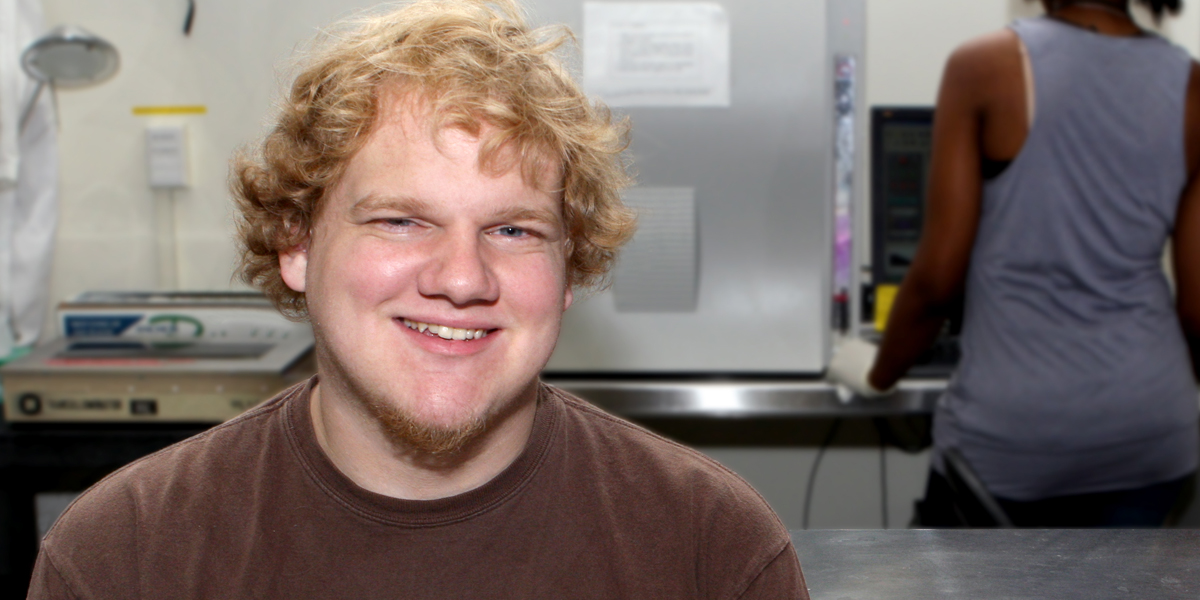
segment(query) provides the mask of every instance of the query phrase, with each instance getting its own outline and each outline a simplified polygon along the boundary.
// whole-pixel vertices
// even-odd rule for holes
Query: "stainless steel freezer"
[[[567,312],[558,347],[546,370],[548,374],[816,374],[825,370],[831,337],[834,188],[835,56],[850,57],[858,84],[850,90],[851,114],[858,117],[849,141],[861,140],[864,0],[728,0],[718,3],[673,3],[675,7],[697,7],[726,20],[728,72],[728,97],[697,105],[665,98],[616,108],[633,120],[632,154],[638,183],[628,196],[642,214],[641,229],[619,265],[611,289],[578,300]],[[534,21],[569,24],[580,36],[585,55],[606,49],[593,24],[585,23],[584,15],[606,14],[591,3],[532,0]],[[859,150],[849,164],[857,170],[863,153]],[[853,189],[854,205],[861,205],[861,190]],[[623,3],[655,6],[665,3]]]

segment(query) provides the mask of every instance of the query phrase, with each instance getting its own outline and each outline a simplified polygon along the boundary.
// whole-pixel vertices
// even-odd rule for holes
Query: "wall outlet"
[[[148,177],[150,188],[176,188],[188,186],[188,170],[185,125],[160,125],[146,127],[146,148],[148,164]]]

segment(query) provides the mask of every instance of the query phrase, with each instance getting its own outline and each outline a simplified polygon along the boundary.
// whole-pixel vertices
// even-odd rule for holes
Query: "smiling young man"
[[[786,529],[752,487],[710,459],[631,425],[539,381],[575,290],[599,284],[634,224],[622,203],[624,131],[603,108],[588,101],[552,55],[563,38],[527,28],[516,7],[504,2],[427,0],[345,26],[310,57],[263,146],[236,162],[244,277],[264,290],[286,314],[311,320],[316,339],[318,375],[228,423],[135,463],[98,483],[69,509],[43,541],[30,598],[807,598],[803,577]]]
[[[317,438],[332,461],[344,473],[371,491],[402,498],[440,498],[469,490],[487,481],[522,452],[533,422],[538,388],[537,376],[555,346],[562,314],[573,298],[566,277],[567,245],[557,167],[526,177],[509,146],[498,149],[491,170],[478,163],[482,145],[497,129],[482,123],[477,135],[458,128],[434,128],[428,102],[393,83],[381,89],[377,126],[331,190],[307,242],[279,253],[282,279],[292,291],[303,292],[316,337],[321,376],[310,401]],[[429,469],[440,461],[446,468]]]

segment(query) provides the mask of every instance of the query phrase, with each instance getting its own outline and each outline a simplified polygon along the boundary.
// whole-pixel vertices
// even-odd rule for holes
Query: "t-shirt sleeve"
[[[76,600],[80,597],[69,587],[43,548],[38,556],[28,590],[27,599],[32,600]]]
[[[800,565],[786,528],[769,506],[746,482],[730,474],[699,494],[709,505],[700,512],[701,520],[694,525],[703,545],[699,572],[704,580],[700,588],[700,597],[717,600],[753,599],[792,600],[808,598]]]
[[[741,596],[738,600],[809,600],[807,586],[794,548],[789,542],[771,562],[767,564]]]
[[[118,600],[125,598],[137,598],[139,594],[136,511],[128,488],[108,482],[102,482],[85,493],[64,512],[42,541],[29,589],[28,599],[91,599]]]

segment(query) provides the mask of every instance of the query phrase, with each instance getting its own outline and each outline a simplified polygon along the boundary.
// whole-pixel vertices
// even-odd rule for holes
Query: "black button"
[[[20,412],[26,415],[35,415],[40,413],[42,409],[42,402],[39,395],[32,393],[27,393],[20,396],[18,400],[18,408]]]
[[[134,415],[153,415],[157,414],[157,403],[155,399],[132,399],[130,402],[130,412]]]

